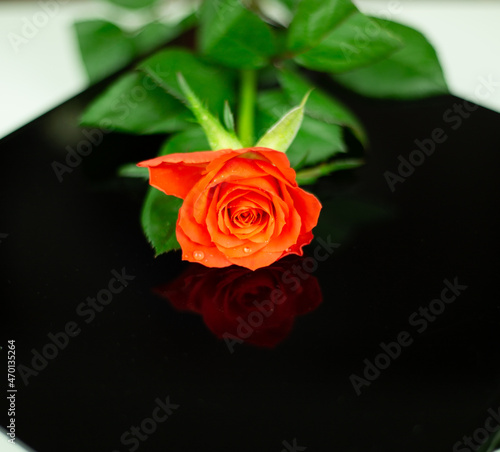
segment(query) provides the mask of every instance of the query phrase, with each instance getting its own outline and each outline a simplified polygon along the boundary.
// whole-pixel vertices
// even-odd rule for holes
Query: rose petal
[[[286,218],[286,222],[283,227],[279,235],[273,235],[268,244],[267,250],[271,252],[276,252],[285,250],[290,247],[296,243],[300,233],[302,224],[301,219],[297,212],[293,209],[292,209],[289,216]]]
[[[302,219],[303,228],[302,231],[311,231],[317,224],[322,206],[318,199],[313,195],[298,187],[289,187],[288,190],[293,200],[294,205]]]
[[[227,149],[215,151],[205,151],[190,153],[181,153],[171,154],[140,162],[137,166],[149,168],[150,178],[150,184],[154,187],[159,189],[168,195],[172,195],[184,199],[190,191],[203,175],[208,164],[213,161],[225,156],[231,157],[231,154],[238,155],[232,150]]]
[[[228,258],[233,264],[243,266],[253,270],[270,265],[280,258],[283,254],[282,251],[278,252],[270,252],[265,248],[249,256],[241,257],[243,258],[234,257]]]
[[[200,263],[206,266],[219,268],[231,265],[231,263],[226,256],[217,249],[213,244],[207,245],[200,244],[193,241],[190,238],[179,226],[176,230],[176,237],[182,249],[182,260],[193,262]]]
[[[261,243],[259,244],[248,242],[241,245],[233,247],[225,247],[215,242],[216,247],[230,260],[234,258],[240,258],[250,256],[265,247],[267,243]]]

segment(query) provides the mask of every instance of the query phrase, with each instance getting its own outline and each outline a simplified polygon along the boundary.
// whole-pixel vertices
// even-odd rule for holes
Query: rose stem
[[[241,70],[240,103],[238,113],[238,130],[240,141],[244,147],[251,147],[254,143],[254,123],[257,81],[256,72],[255,70]]]

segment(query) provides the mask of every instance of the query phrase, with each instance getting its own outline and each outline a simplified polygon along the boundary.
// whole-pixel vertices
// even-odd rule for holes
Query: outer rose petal
[[[294,205],[302,219],[303,227],[303,231],[311,231],[317,224],[322,206],[318,199],[313,195],[297,187],[295,188],[289,188],[289,192],[293,200]]]
[[[205,151],[190,153],[184,153],[170,154],[141,162],[136,166],[143,167],[148,167],[150,175],[150,184],[168,195],[172,195],[184,199],[192,188],[201,178],[204,173],[206,168],[209,163],[225,155],[236,152],[229,149],[214,151]]]
[[[265,250],[261,250],[248,257],[240,258],[231,258],[231,262],[236,265],[238,265],[254,270],[270,265],[275,262],[282,257],[283,257],[283,253],[279,252],[275,253],[271,252],[266,252]]]
[[[144,161],[137,164],[140,167],[148,167],[150,175],[150,184],[168,195],[172,195],[184,199],[187,194],[191,189],[201,178],[208,171],[217,171],[226,161],[235,156],[249,152],[249,149],[240,149],[236,150],[228,149],[214,151],[204,151],[189,153],[181,153],[171,154]],[[285,155],[281,152],[265,148],[252,148],[261,156],[284,170],[286,176],[295,180],[295,172],[291,169],[288,160]],[[215,161],[215,165],[208,166]]]
[[[182,249],[182,259],[187,261],[200,263],[206,266],[220,268],[229,266],[233,263],[227,259],[215,246],[211,245],[208,246],[199,244],[194,242],[186,235],[182,229],[178,227],[176,231],[177,235],[177,239]],[[195,254],[202,258],[200,259],[194,258]]]

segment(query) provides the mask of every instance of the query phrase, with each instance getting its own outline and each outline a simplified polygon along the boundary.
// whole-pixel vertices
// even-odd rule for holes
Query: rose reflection
[[[295,317],[312,311],[317,308],[322,301],[322,295],[317,279],[309,273],[302,264],[305,259],[290,255],[269,266],[253,271],[242,267],[208,268],[198,264],[191,264],[185,272],[174,281],[153,289],[156,293],[168,299],[175,308],[181,311],[191,311],[201,315],[208,328],[219,338],[224,339],[232,352],[235,345],[243,342],[263,347],[274,347],[288,336],[291,331]]]

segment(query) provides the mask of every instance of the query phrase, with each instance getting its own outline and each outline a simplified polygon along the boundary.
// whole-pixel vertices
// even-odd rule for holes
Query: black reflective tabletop
[[[7,366],[8,340],[15,340],[15,427],[17,437],[37,451],[312,451],[473,451],[500,423],[500,361],[498,357],[500,311],[498,277],[500,115],[451,96],[415,102],[382,102],[341,94],[364,122],[371,141],[364,168],[328,176],[309,189],[323,202],[321,219],[305,258],[287,258],[257,273],[234,267],[221,271],[183,262],[178,252],[155,258],[138,222],[147,182],[116,177],[118,166],[154,157],[164,136],[136,137],[85,131],[76,126],[82,109],[103,86],[99,84],[1,141],[1,275],[5,323],[2,332],[2,367]],[[2,410],[2,426],[8,427],[7,408]],[[54,161],[69,168],[62,175]],[[8,390],[5,373],[3,400]]]

